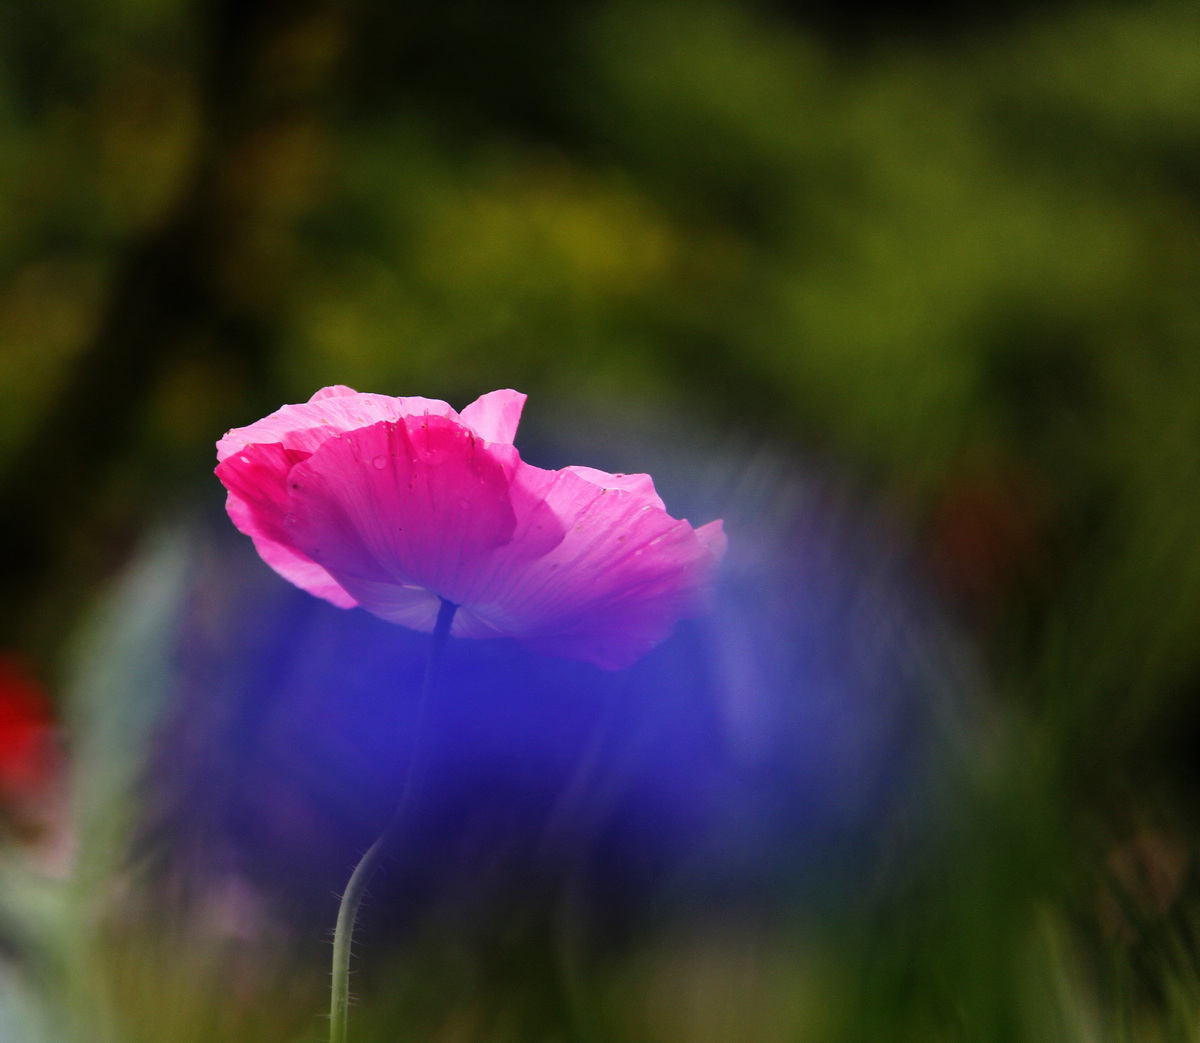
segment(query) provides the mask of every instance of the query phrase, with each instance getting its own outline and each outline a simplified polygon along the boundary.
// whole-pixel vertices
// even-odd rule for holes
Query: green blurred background
[[[1200,1040],[1200,975],[1195,932],[1200,753],[1200,10],[1194,2],[969,4],[961,0],[872,4],[586,0],[412,5],[372,0],[9,0],[0,7],[0,646],[23,656],[54,693],[66,683],[63,649],[144,532],[186,503],[211,496],[214,438],[326,383],[464,402],[499,386],[606,415],[668,411],[729,439],[755,440],[846,473],[891,520],[986,666],[986,712],[1000,722],[976,800],[912,895],[827,964],[793,966],[791,954],[720,963],[745,941],[709,939],[701,957],[661,952],[646,1019],[607,1039]],[[771,994],[726,1023],[697,1012],[686,997],[733,980]],[[858,999],[809,1004],[813,1017],[754,1019],[812,992]],[[437,1039],[485,1039],[464,1022]]]

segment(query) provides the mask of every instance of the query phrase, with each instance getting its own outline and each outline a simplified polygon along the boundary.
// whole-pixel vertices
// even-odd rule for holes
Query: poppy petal
[[[251,425],[229,431],[217,444],[219,462],[247,445],[277,443],[291,449],[312,453],[333,436],[384,421],[394,421],[409,415],[458,418],[455,412],[446,402],[418,397],[393,397],[384,395],[357,393],[343,385],[319,390],[308,403],[287,405]]]
[[[230,494],[227,501],[227,512],[239,530],[249,535],[263,561],[282,577],[305,591],[328,601],[340,608],[354,608],[360,603],[349,593],[324,569],[287,544],[273,540],[255,527],[253,520],[246,518],[249,510],[244,502]]]
[[[305,590],[344,608],[352,607],[357,603],[324,569],[293,548],[283,525],[287,509],[287,476],[294,465],[308,455],[274,444],[244,446],[242,451],[225,459],[215,471],[228,490],[226,511],[237,528],[250,537],[263,560],[284,578]]]
[[[421,587],[459,605],[489,553],[509,542],[518,524],[510,494],[510,480],[518,461],[512,447],[487,445],[464,426],[449,419],[430,415],[376,424],[336,436],[291,471],[288,478],[289,513],[284,524],[293,546],[328,570],[344,586],[365,593],[372,589],[359,581]],[[359,599],[362,606],[386,616],[395,606]]]
[[[509,389],[488,392],[463,409],[460,415],[462,421],[474,430],[479,436],[488,441],[506,444],[513,443],[527,395]]]
[[[627,666],[668,635],[678,617],[698,612],[723,548],[719,522],[701,539],[686,521],[676,521],[657,505],[657,497],[618,488],[606,489],[568,469],[556,472],[527,468],[539,473],[544,500],[566,524],[565,538],[555,548],[512,573],[511,583],[489,606],[475,602],[476,612],[502,631],[518,636],[527,645],[548,654],[581,658],[611,670]]]
[[[582,465],[571,465],[565,469],[595,485],[611,490],[618,489],[641,495],[661,510],[665,510],[665,504],[656,492],[652,477],[647,474],[613,474]]]

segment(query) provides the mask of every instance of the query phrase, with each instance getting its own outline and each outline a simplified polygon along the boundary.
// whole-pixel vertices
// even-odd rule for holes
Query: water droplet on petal
[[[373,459],[373,463],[374,467],[378,469],[383,469],[386,465],[386,458],[383,456],[379,456]]]

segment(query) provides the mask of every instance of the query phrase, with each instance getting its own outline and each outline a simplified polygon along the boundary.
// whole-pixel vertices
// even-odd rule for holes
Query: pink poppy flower
[[[229,431],[218,443],[218,476],[228,490],[227,510],[236,527],[251,537],[262,558],[288,581],[341,607],[360,606],[387,620],[431,632],[442,598],[458,606],[451,633],[468,638],[510,637],[546,654],[582,659],[612,670],[628,666],[669,634],[678,618],[698,612],[727,543],[719,520],[696,529],[668,514],[648,475],[615,475],[581,466],[548,471],[522,462],[512,443],[526,396],[508,389],[488,393],[458,413],[443,401],[364,394],[338,385],[320,390],[305,404],[288,405],[250,426]]]

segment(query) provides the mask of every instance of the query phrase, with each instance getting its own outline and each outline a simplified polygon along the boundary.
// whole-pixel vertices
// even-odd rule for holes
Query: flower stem
[[[440,656],[447,639],[457,606],[442,598],[427,657],[414,730],[413,748],[402,792],[391,820],[354,869],[341,900],[334,937],[330,1023],[330,1043],[346,1043],[349,999],[349,965],[354,928],[360,903],[369,882],[399,829],[404,814],[418,785],[419,748],[423,718],[433,685]]]

